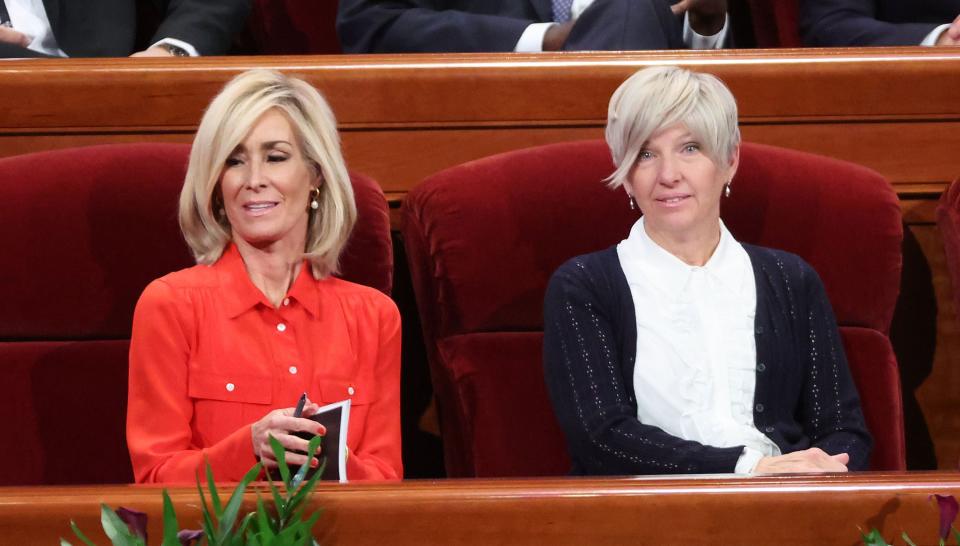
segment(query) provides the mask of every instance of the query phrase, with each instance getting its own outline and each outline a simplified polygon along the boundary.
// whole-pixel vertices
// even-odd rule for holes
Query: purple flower
[[[193,530],[185,529],[178,532],[177,536],[182,546],[192,546],[203,538],[204,534],[204,530]]]
[[[940,495],[936,494],[931,496],[936,499],[940,512],[940,517],[939,536],[941,540],[945,540],[948,536],[953,523],[957,516],[960,509],[957,499],[951,495]]]
[[[117,516],[127,525],[131,533],[145,542],[147,542],[147,516],[145,513],[133,510],[123,507],[119,507],[116,511]]]

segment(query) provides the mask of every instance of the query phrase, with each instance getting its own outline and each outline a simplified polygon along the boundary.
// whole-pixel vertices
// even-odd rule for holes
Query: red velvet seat
[[[564,474],[569,468],[563,439],[552,413],[542,375],[542,305],[546,282],[553,271],[568,258],[612,245],[625,237],[638,214],[629,210],[623,191],[611,191],[600,181],[613,170],[609,152],[602,141],[583,141],[530,148],[470,162],[433,175],[408,194],[403,209],[403,235],[422,323],[440,416],[449,476],[507,476]],[[876,439],[871,464],[874,469],[904,469],[905,456],[899,376],[888,333],[899,288],[902,230],[898,199],[888,182],[873,171],[841,161],[768,146],[745,144],[732,197],[724,201],[723,218],[738,240],[792,251],[806,258],[822,276],[835,309],[871,432]]]
[[[130,144],[67,149],[0,159],[0,181],[5,197],[0,208],[0,248],[4,248],[5,264],[0,270],[0,345],[0,415],[5,416],[4,449],[0,451],[0,485],[130,482],[132,477],[124,435],[127,388],[127,354],[133,309],[142,289],[155,277],[193,264],[177,225],[177,201],[190,148],[177,144]],[[353,177],[360,219],[342,261],[345,278],[391,292],[392,254],[387,205],[376,182],[358,174]]]
[[[788,47],[793,48],[802,47],[799,31],[798,0],[748,0],[754,35],[756,39],[757,47],[765,48]]]
[[[341,52],[335,24],[338,5],[336,0],[305,1],[301,0],[254,0],[248,24],[248,31],[256,53],[271,55],[308,54],[337,54]]]

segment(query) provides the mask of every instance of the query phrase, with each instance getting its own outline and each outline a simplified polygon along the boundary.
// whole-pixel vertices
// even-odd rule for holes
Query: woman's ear
[[[728,170],[727,177],[726,177],[728,181],[733,179],[737,171],[739,166],[740,156],[741,147],[739,142],[735,147],[731,155]]]

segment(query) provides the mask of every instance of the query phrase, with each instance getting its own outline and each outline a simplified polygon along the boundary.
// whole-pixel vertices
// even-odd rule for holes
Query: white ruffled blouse
[[[633,225],[629,236],[617,246],[619,259],[630,288],[635,307],[637,330],[636,362],[633,379],[640,421],[678,437],[717,447],[746,446],[736,466],[736,473],[751,473],[761,457],[780,455],[779,447],[756,428],[752,417],[756,377],[756,348],[754,336],[754,321],[756,309],[756,285],[749,256],[721,222],[719,244],[705,266],[690,266],[658,245],[647,235],[642,217]]]

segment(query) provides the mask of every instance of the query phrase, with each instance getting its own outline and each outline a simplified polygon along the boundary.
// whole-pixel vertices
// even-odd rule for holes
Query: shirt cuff
[[[729,15],[725,15],[724,24],[720,31],[711,36],[704,36],[699,34],[692,29],[689,20],[689,12],[684,16],[683,39],[684,44],[691,49],[719,49],[724,47],[729,26]]]
[[[756,466],[763,457],[763,453],[749,447],[744,447],[743,452],[740,456],[734,470],[738,474],[750,474],[754,472]]]
[[[199,56],[199,54],[195,47],[188,43],[174,38],[165,38],[154,43],[151,47],[155,47],[163,44],[167,44],[173,46],[178,47],[186,51],[190,56],[194,57]]]
[[[548,22],[546,23],[534,23],[529,25],[524,31],[520,37],[514,49],[515,52],[521,52],[526,53],[539,52],[543,52],[543,42],[545,34],[550,27],[556,23]]]
[[[923,41],[918,45],[925,46],[935,46],[937,41],[940,37],[942,33],[948,29],[952,25],[949,23],[943,24],[937,27],[925,37]]]

